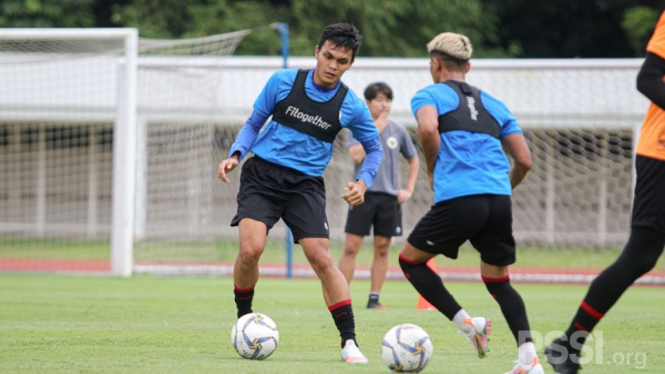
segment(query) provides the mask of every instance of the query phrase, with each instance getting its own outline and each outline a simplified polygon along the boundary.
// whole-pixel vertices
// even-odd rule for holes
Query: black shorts
[[[255,156],[247,160],[242,167],[239,190],[237,198],[238,206],[236,215],[231,222],[231,226],[237,226],[240,220],[244,218],[250,218],[265,223],[269,231],[281,217],[293,233],[293,238],[296,243],[303,238],[329,238],[329,231],[326,213],[326,201],[324,181],[322,177],[314,177],[306,175],[296,170],[271,163]]]
[[[510,196],[485,194],[460,197],[440,202],[434,205],[417,224],[407,240],[412,245],[418,249],[435,254],[442,254],[455,260],[458,256],[459,248],[467,239],[480,254],[482,261],[488,264],[499,266],[509,265],[515,263],[515,241],[512,234],[512,209]]]
[[[370,234],[370,228],[374,226],[374,236],[380,236],[387,237],[400,236],[402,232],[401,222],[402,218],[401,204],[398,203],[397,196],[383,193],[366,192],[364,203],[358,206],[350,206],[348,212],[345,230],[346,233],[362,236],[366,236]]]
[[[660,160],[637,155],[635,162],[637,177],[635,188],[635,194],[633,204],[631,227],[643,227],[650,228],[665,234],[665,161]]]

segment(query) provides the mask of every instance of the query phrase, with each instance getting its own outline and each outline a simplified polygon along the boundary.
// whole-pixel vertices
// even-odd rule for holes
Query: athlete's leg
[[[378,236],[374,236],[374,257],[371,269],[371,292],[374,293],[379,294],[385,281],[388,264],[388,257],[391,241],[391,237]]]
[[[391,241],[391,237],[382,236],[375,233],[374,238],[374,255],[371,267],[371,285],[370,292],[366,308],[382,310],[386,309],[379,301],[380,294],[383,284],[385,281],[388,264],[388,255]]]
[[[556,371],[568,373],[577,373],[580,367],[579,359],[581,351],[587,337],[610,309],[634,281],[654,267],[658,259],[662,255],[665,244],[665,234],[661,232],[647,228],[633,227],[628,242],[618,259],[595,278],[569,326],[565,334],[546,346],[545,352],[548,361]]]
[[[515,367],[511,373],[543,373],[543,368],[537,356],[536,349],[532,339],[529,323],[524,302],[520,295],[511,285],[509,275],[508,266],[501,266],[491,265],[481,261],[481,276],[485,284],[487,289],[499,305],[518,346],[518,360]]]
[[[240,247],[234,265],[234,286],[235,300],[238,312],[238,317],[252,312],[252,302],[254,293],[254,289],[259,277],[259,272],[258,265],[260,257],[265,249],[267,233],[267,226],[262,222],[247,218],[242,218],[239,223],[239,233]]]
[[[329,240],[326,238],[303,238],[298,241],[303,249],[305,255],[313,269],[321,281],[325,300],[327,305],[330,306],[350,298],[348,285],[343,275],[334,262],[329,249]]]
[[[440,277],[432,269],[427,266],[426,262],[435,256],[435,255],[416,248],[407,242],[399,255],[399,263],[407,279],[422,296],[442,313],[452,321],[454,317],[462,308],[444,286]]]
[[[633,227],[628,243],[616,261],[597,276],[591,284],[587,293],[569,327],[565,334],[572,346],[567,347],[571,353],[578,355],[587,336],[622,295],[635,281],[654,267],[663,252],[665,244],[665,234],[649,228]]]
[[[341,272],[334,262],[329,249],[329,240],[326,238],[304,238],[299,240],[306,256],[313,269],[321,281],[324,299],[339,331],[342,339],[342,349],[348,340],[353,340],[355,343],[355,323],[348,284],[346,280]]]
[[[411,244],[407,242],[399,256],[399,262],[405,276],[420,294],[450,320],[454,323],[471,343],[480,358],[484,358],[489,351],[487,344],[487,336],[491,330],[491,321],[483,317],[471,318],[467,312],[461,307],[445,287],[440,277],[427,265],[427,261],[436,255],[417,249]]]
[[[499,266],[491,265],[481,261],[481,276],[485,284],[487,289],[499,305],[518,346],[526,342],[532,341],[528,319],[524,302],[520,295],[511,285],[508,270],[508,266]]]
[[[344,249],[340,257],[339,264],[339,268],[342,273],[346,279],[349,284],[354,274],[355,269],[355,265],[356,257],[363,243],[364,236],[347,233],[345,241]]]

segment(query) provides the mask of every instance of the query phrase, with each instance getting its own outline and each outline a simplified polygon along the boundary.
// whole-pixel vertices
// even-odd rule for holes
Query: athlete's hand
[[[229,178],[228,180],[227,174],[234,170],[238,164],[238,160],[237,156],[233,156],[223,161],[219,164],[218,171],[218,175],[219,179],[226,183],[230,183]]]
[[[361,178],[357,183],[352,182],[348,182],[345,188],[345,191],[349,191],[345,194],[341,196],[349,205],[354,206],[358,206],[364,202],[364,195],[367,189],[364,182]]]
[[[397,191],[398,193],[397,199],[400,204],[407,200],[411,198],[412,194],[412,191],[407,190],[403,189],[401,189]]]

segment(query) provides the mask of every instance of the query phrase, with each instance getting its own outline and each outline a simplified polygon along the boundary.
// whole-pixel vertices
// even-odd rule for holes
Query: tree
[[[253,28],[260,28],[245,38],[236,51],[239,55],[274,55],[280,52],[279,37],[275,31],[265,27],[275,22],[285,22],[289,24],[291,54],[295,56],[312,56],[323,26],[337,22],[350,22],[357,26],[365,36],[361,51],[361,56],[386,56],[407,57],[426,56],[425,44],[435,35],[444,31],[454,31],[467,34],[473,41],[477,51],[476,56],[509,56],[496,38],[498,19],[493,8],[484,5],[481,0],[450,0],[446,2],[427,0],[391,0],[371,1],[339,0],[332,2],[325,0],[259,0],[249,1],[227,0],[191,0],[187,1],[169,0],[134,0],[125,6],[114,8],[113,17],[124,26],[139,27],[141,36],[155,38],[172,38],[195,37]],[[496,45],[491,48],[487,47],[489,43]]]
[[[14,28],[21,27],[25,28],[34,27],[91,27],[95,26],[95,17],[91,7],[95,0],[62,0],[58,1],[44,0],[5,0],[0,3],[0,27],[10,27]]]
[[[426,57],[425,44],[443,30],[467,34],[474,44],[474,57],[518,57],[541,58],[584,57],[630,57],[643,56],[645,47],[658,17],[662,11],[662,0],[569,0],[547,1],[511,0],[230,0],[5,0],[0,3],[0,27],[137,27],[141,37],[171,39],[198,37],[246,29],[256,29],[237,46],[236,55],[276,55],[280,53],[279,35],[268,26],[276,22],[289,23],[291,56],[312,56],[323,26],[337,22],[351,22],[359,28],[364,36],[360,57]]]
[[[652,31],[656,21],[638,24],[654,17],[644,15],[644,11],[650,9],[660,14],[662,7],[659,0],[640,0],[643,14],[630,13],[635,4],[635,0],[570,0],[548,1],[511,0],[492,0],[498,10],[498,16],[501,20],[499,38],[501,45],[505,48],[511,43],[519,46],[522,57],[538,58],[603,57],[631,57],[643,55],[643,46],[638,52],[635,45],[643,42],[644,32],[641,26]]]
[[[294,35],[292,43],[294,55],[308,55],[312,53],[323,26],[331,23],[343,21],[350,22],[356,25],[364,35],[361,56],[422,57],[427,55],[425,45],[437,34],[446,31],[452,31],[468,35],[476,48],[476,56],[507,55],[503,48],[487,48],[488,42],[496,43],[495,38],[498,22],[494,10],[478,0],[465,0],[433,1],[426,0],[374,1],[338,0],[334,2],[322,0],[291,0],[291,19]]]
[[[643,55],[647,44],[652,34],[660,14],[656,9],[645,6],[637,6],[628,9],[625,13],[621,25],[626,34],[629,43],[635,53],[639,56]]]

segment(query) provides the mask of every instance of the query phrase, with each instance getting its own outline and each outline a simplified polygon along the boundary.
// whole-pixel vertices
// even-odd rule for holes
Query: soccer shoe
[[[342,360],[348,363],[355,364],[365,364],[369,362],[368,358],[363,355],[353,340],[347,340],[344,347],[342,351]]]
[[[370,300],[367,305],[367,309],[373,309],[382,310],[386,310],[387,308],[379,303],[378,301],[374,301]]]
[[[489,341],[488,335],[491,333],[491,320],[483,317],[465,318],[463,322],[471,327],[471,331],[468,333],[463,333],[467,339],[470,341],[477,353],[479,358],[485,358],[489,353],[488,341]]]
[[[524,365],[517,361],[515,367],[510,371],[504,374],[544,374],[544,370],[542,366],[538,357],[534,357],[533,363],[530,365]]]
[[[544,352],[547,358],[547,362],[552,366],[557,374],[577,374],[581,367],[578,363],[573,362],[571,355],[566,352],[565,353],[555,349],[555,345],[566,347],[562,342],[561,338],[558,338],[551,343],[547,345]]]

